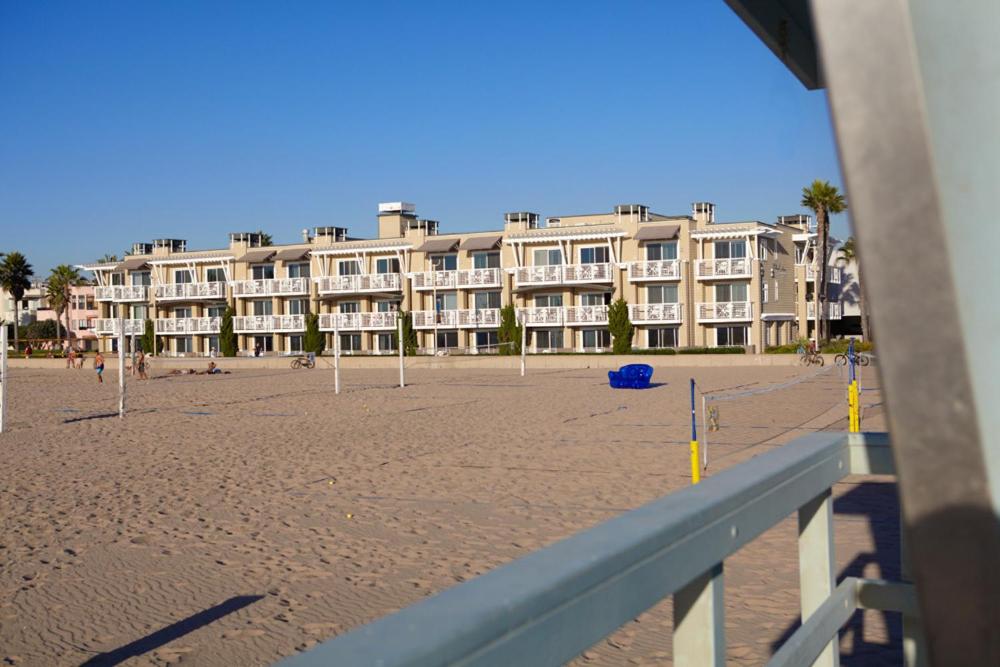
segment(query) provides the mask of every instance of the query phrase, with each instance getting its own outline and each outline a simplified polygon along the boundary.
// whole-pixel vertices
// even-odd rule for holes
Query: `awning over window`
[[[431,253],[432,252],[447,252],[455,250],[459,243],[459,239],[455,239],[431,239],[427,240],[420,246],[415,249],[419,252]]]
[[[249,251],[238,260],[242,262],[257,263],[271,261],[272,257],[276,252],[272,249],[258,249]]]
[[[473,237],[463,240],[460,245],[460,249],[465,250],[490,250],[498,247],[502,238],[499,234],[495,236],[491,236]]]
[[[274,256],[274,260],[279,260],[284,262],[295,261],[303,259],[307,256],[310,249],[308,248],[299,248],[295,249],[286,249],[278,251]]]
[[[669,240],[678,238],[680,227],[679,225],[662,225],[642,224],[634,237],[637,240],[643,241],[660,240]]]
[[[117,266],[116,270],[136,271],[148,268],[148,259],[144,258],[131,258],[124,261]]]

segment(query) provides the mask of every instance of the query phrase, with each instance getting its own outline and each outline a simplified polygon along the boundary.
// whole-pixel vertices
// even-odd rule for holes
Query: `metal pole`
[[[9,383],[8,368],[8,352],[7,327],[5,323],[0,326],[0,433],[3,432],[6,426],[6,419],[8,403],[8,387]]]
[[[119,394],[119,417],[123,419],[125,410],[125,368],[124,364],[125,360],[125,338],[124,325],[125,321],[122,315],[119,315],[118,323],[119,327],[118,336]]]
[[[702,450],[703,464],[704,469],[707,470],[708,464],[708,448],[707,435],[709,431],[707,416],[707,398],[703,393],[702,398],[702,411],[703,433],[703,446]]]
[[[521,321],[521,349],[520,372],[521,376],[524,377],[526,373],[526,318],[522,316]]]
[[[130,346],[130,352],[132,372],[134,376],[137,372],[136,360],[137,344],[136,346],[137,337],[134,328],[131,335]]]
[[[691,427],[690,453],[690,457],[692,480],[692,484],[698,484],[700,481],[700,471],[701,469],[699,451],[699,447],[697,439],[695,397],[695,380],[691,377],[690,384]]]
[[[404,353],[403,324],[401,313],[397,311],[397,321],[398,337],[397,342],[399,361],[399,379],[401,388],[405,387]]]
[[[798,510],[800,593],[801,618],[805,621],[829,598],[835,586],[835,568],[832,509],[833,505],[831,490],[827,489],[817,497],[809,501]],[[839,664],[839,646],[836,634],[813,663],[813,667],[834,667]]]
[[[339,314],[335,313],[334,322],[334,360],[335,382],[335,394],[340,394],[340,376],[339,365],[340,349],[339,326]]]

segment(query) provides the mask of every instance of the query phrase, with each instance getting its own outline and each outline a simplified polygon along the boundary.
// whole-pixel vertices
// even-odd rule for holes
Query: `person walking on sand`
[[[140,380],[148,380],[146,372],[146,363],[145,356],[144,352],[140,349],[136,360],[136,364],[138,376]]]
[[[69,352],[67,356],[66,367],[69,368],[75,368],[76,352],[74,348],[70,348]]]
[[[102,353],[98,351],[95,358],[94,363],[94,367],[97,373],[99,383],[103,383],[104,360]]]

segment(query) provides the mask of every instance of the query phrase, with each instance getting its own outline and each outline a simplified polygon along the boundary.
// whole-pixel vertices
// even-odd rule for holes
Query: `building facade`
[[[811,332],[812,250],[815,238],[808,216],[784,216],[776,222],[716,222],[714,204],[697,202],[688,216],[653,214],[646,205],[622,204],[605,213],[542,218],[534,212],[506,213],[501,230],[465,233],[443,233],[438,222],[418,217],[412,204],[397,202],[379,205],[377,239],[353,239],[343,227],[320,227],[294,245],[266,246],[260,233],[230,233],[227,248],[190,252],[183,240],[163,239],[137,244],[122,263],[81,265],[95,275],[95,296],[100,312],[94,326],[104,348],[111,349],[121,315],[127,334],[141,334],[149,318],[168,356],[203,356],[218,353],[222,314],[231,305],[240,353],[293,354],[303,350],[307,313],[317,313],[330,350],[337,335],[342,353],[393,354],[398,312],[410,311],[421,353],[483,353],[497,350],[501,308],[512,303],[528,331],[528,348],[531,353],[609,350],[608,307],[618,296],[628,301],[636,349],[742,345],[755,352]],[[828,319],[838,317],[840,304],[833,298],[824,305]]]

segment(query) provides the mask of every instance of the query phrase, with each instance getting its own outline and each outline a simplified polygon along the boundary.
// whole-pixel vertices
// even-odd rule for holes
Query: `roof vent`
[[[174,239],[165,239],[154,239],[152,243],[153,248],[166,248],[170,250],[170,252],[186,252],[186,240]]]

